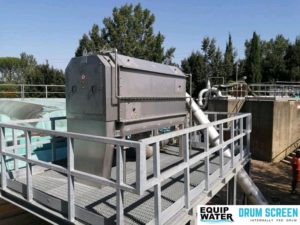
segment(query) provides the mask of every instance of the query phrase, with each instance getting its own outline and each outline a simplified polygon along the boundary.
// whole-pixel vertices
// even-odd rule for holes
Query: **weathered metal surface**
[[[171,126],[174,119],[180,119],[183,124],[186,113],[185,102],[185,88],[186,84],[185,76],[179,68],[121,55],[105,54],[100,55],[92,55],[73,58],[70,62],[66,70],[66,106],[68,125],[68,131],[110,137],[114,137],[116,129],[120,130],[124,138],[124,133],[131,134],[160,128],[168,122]],[[95,143],[87,141],[75,140],[74,145],[75,168],[82,171],[87,172],[106,177],[110,177],[110,172],[112,160],[113,146],[104,144]],[[158,123],[163,119],[163,124]]]

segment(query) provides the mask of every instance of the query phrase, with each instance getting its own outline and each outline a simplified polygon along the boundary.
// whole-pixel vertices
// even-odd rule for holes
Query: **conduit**
[[[260,191],[249,176],[247,172],[243,169],[242,169],[238,172],[237,177],[237,179],[238,183],[249,199],[252,204],[260,205],[264,205],[268,204],[266,200]],[[188,93],[186,93],[186,103],[188,107],[191,107],[193,115],[196,121],[200,124],[206,124],[211,123],[203,112],[199,107],[196,102],[192,99]],[[210,144],[213,146],[217,146],[220,142],[219,138],[219,134],[216,129],[212,126],[208,128],[208,132]],[[227,157],[231,157],[231,153],[229,148],[227,146],[223,154]]]
[[[208,103],[208,99],[211,94],[212,93],[219,97],[220,96],[222,96],[221,91],[217,89],[219,88],[213,87],[208,89],[209,88],[203,89],[201,90],[198,95],[198,103],[201,109],[203,109],[207,107]]]

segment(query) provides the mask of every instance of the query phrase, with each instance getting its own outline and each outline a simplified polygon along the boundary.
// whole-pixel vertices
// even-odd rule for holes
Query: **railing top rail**
[[[276,86],[274,87],[279,86],[283,86],[288,87],[289,86],[294,87],[292,86],[299,87],[300,87],[300,84],[248,84],[248,86],[261,86],[272,87]]]
[[[49,84],[0,84],[0,86],[16,86],[21,87],[19,86],[24,86],[28,87],[26,86],[41,87],[46,87],[44,86],[53,87],[65,87],[65,85],[61,85]]]
[[[125,146],[138,148],[140,146],[140,142],[121,139],[92,135],[84,134],[69,132],[58,131],[42,129],[38,128],[33,128],[20,125],[5,123],[0,123],[0,127],[3,128],[7,128],[20,130],[25,131],[29,131],[33,132],[46,134],[50,136],[60,136],[68,138],[72,138],[77,139],[90,141],[108,144],[113,144]]]
[[[209,111],[205,111],[204,114],[211,115],[242,115],[246,113],[242,113],[238,112],[236,113],[230,112],[219,112]]]
[[[209,124],[204,124],[187,128],[181,130],[175,131],[168,133],[162,134],[158,136],[155,136],[147,138],[141,140],[141,143],[145,145],[153,144],[153,143],[161,141],[172,138],[186,134],[195,132],[196,131],[205,129],[213,126],[217,126],[221,124],[227,123],[232,121],[248,117],[251,117],[251,113],[244,113],[236,116],[223,119],[208,123]]]
[[[278,97],[276,96],[287,97],[294,97],[300,94],[300,84],[274,84],[269,83],[263,84],[253,83],[255,84],[247,84],[247,88],[246,88],[242,86],[238,86],[239,84],[232,85],[223,87],[220,90],[222,94],[224,97],[233,95],[234,97],[238,97],[238,95],[240,95],[253,96],[258,97],[265,96],[263,97],[270,96]]]
[[[300,87],[300,84],[248,84],[249,87],[272,87],[270,88],[279,87],[298,87],[296,88]],[[222,87],[224,90],[224,88],[231,89],[235,87],[236,86],[241,85],[239,84],[235,84],[237,85],[233,85]],[[214,87],[218,87],[217,85]]]
[[[48,121],[50,122],[48,118],[37,118],[35,119],[16,120],[12,120],[5,123],[9,124],[18,124],[31,123],[44,122]]]

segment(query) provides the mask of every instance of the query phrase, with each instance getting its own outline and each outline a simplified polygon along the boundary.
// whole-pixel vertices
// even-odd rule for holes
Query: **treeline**
[[[64,84],[64,74],[62,70],[55,69],[52,65],[51,67],[48,62],[42,64],[38,64],[34,56],[25,53],[21,53],[19,57],[0,57],[0,83],[11,84]]]
[[[220,82],[223,78],[225,83],[246,77],[246,82],[253,83],[283,81],[296,81],[300,80],[300,40],[298,37],[295,41],[289,40],[282,35],[278,35],[270,40],[262,40],[255,31],[251,39],[245,41],[245,59],[238,59],[236,51],[230,33],[223,53],[218,46],[214,38],[204,37],[201,43],[199,39],[199,50],[193,52],[186,58],[181,61],[181,67],[185,73],[192,74],[193,84],[193,93],[196,94],[203,88],[208,77],[212,77]],[[96,24],[93,25],[91,30],[88,34],[84,34],[79,41],[79,45],[75,53],[76,56],[81,56],[84,52],[91,53],[96,53],[104,49],[110,49],[117,48],[119,53],[161,63],[170,64],[176,64],[173,62],[175,47],[165,50],[163,46],[164,40],[164,36],[159,32],[155,35],[153,26],[155,21],[155,16],[147,9],[143,9],[141,5],[127,4],[121,7],[113,9],[112,16],[103,19],[103,28]]]
[[[193,94],[195,95],[203,88],[208,77],[212,77],[220,82],[223,79],[225,83],[245,78],[248,83],[272,82],[281,81],[300,81],[300,37],[295,40],[289,40],[282,35],[278,35],[270,40],[262,40],[255,31],[250,39],[245,41],[245,59],[238,59],[231,35],[229,35],[224,52],[218,47],[215,38],[204,37],[202,41],[199,38],[199,50],[194,51],[187,57],[181,61],[180,66],[185,73],[192,74],[193,84]],[[159,32],[156,34],[154,31],[155,15],[147,9],[143,9],[141,4],[134,5],[130,4],[126,4],[118,8],[114,8],[112,12],[112,16],[104,18],[102,28],[100,25],[94,24],[89,32],[80,38],[78,47],[75,52],[75,56],[80,56],[86,53],[97,53],[102,50],[106,50],[117,48],[119,53],[160,63],[175,65],[177,64],[173,62],[175,49],[174,47],[167,49],[164,48],[164,35]],[[0,58],[0,83],[50,84],[64,84],[64,78],[63,71],[51,67],[47,62],[43,64],[37,64],[35,57],[22,52],[19,58],[14,58],[10,57]]]
[[[290,41],[282,35],[277,35],[276,37],[269,40],[262,40],[258,34],[254,31],[252,38],[245,41],[245,59],[237,59],[237,54],[232,42],[232,38],[230,34],[226,44],[226,48],[224,54],[216,45],[216,40],[213,38],[206,37],[202,40],[201,49],[198,51],[192,52],[190,56],[181,61],[181,66],[185,73],[191,73],[193,76],[193,94],[196,95],[199,90],[203,88],[208,77],[213,77],[214,82],[221,82],[224,78],[224,83],[242,79],[243,77],[249,83],[258,83],[265,82],[272,83],[278,81],[300,81],[300,39],[298,38],[294,41]]]

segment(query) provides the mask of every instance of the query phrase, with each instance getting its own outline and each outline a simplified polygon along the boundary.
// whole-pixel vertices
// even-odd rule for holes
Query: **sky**
[[[64,70],[71,58],[73,57],[79,41],[83,34],[88,32],[95,23],[103,27],[102,20],[106,17],[111,16],[113,7],[119,7],[127,3],[137,4],[141,2],[142,8],[148,8],[155,16],[154,33],[160,31],[165,37],[164,48],[176,47],[174,61],[180,64],[181,60],[189,56],[192,51],[200,50],[201,40],[206,36],[216,39],[219,47],[224,52],[229,33],[232,35],[233,44],[238,54],[238,58],[244,58],[244,41],[251,38],[254,30],[265,40],[276,37],[277,34],[282,34],[293,42],[300,33],[300,0],[197,0],[157,0],[139,1],[131,0],[126,1],[120,0],[28,0],[24,1],[10,0],[0,0],[0,57],[9,56],[18,57],[22,51],[34,55],[40,64],[47,60],[55,67]]]

